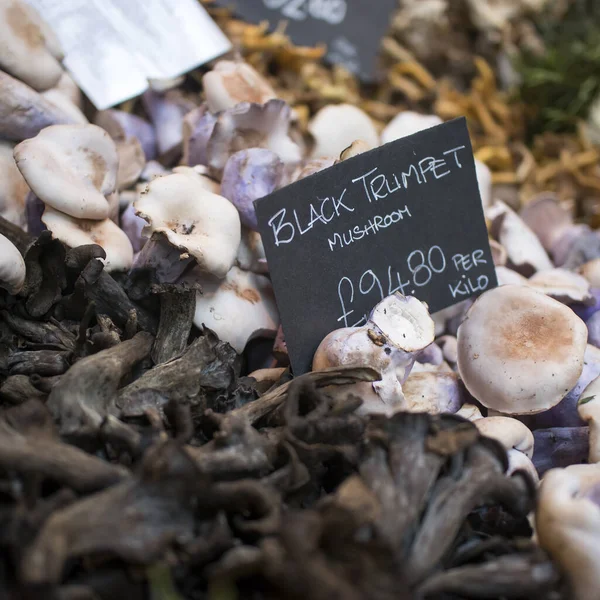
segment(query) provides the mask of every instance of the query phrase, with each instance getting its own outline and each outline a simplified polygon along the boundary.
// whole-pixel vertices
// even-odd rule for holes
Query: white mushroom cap
[[[413,370],[402,385],[402,389],[406,403],[406,410],[413,412],[426,412],[430,414],[449,413],[456,413],[464,402],[465,398],[464,389],[456,373],[452,372],[417,372]]]
[[[534,447],[534,438],[533,434],[529,428],[517,419],[501,416],[493,416],[475,420],[474,422],[482,435],[495,439],[501,443],[506,450],[517,450],[532,459]]]
[[[34,8],[19,0],[0,0],[0,21],[2,25],[2,33],[0,37],[0,67],[38,91],[45,90],[55,85],[61,77],[63,70],[60,64],[51,51],[56,49],[47,45],[45,34],[49,29],[39,27],[42,23],[41,18]]]
[[[584,322],[570,309],[542,293],[525,286],[506,285],[485,292],[476,300],[458,330],[458,370],[469,392],[486,407],[508,414],[532,414],[544,411],[557,404],[577,382],[582,371],[587,339],[587,329]]]
[[[203,76],[202,81],[209,110],[214,113],[231,108],[242,102],[248,102],[263,104],[269,100],[277,97],[274,90],[264,78],[251,66],[244,62],[237,62],[226,60],[221,60],[215,64],[214,68]]]
[[[584,389],[578,401],[577,408],[580,418],[588,423],[589,427],[589,463],[600,463],[600,377],[597,377]]]
[[[596,288],[600,288],[600,258],[597,258],[583,264],[579,269],[579,273],[590,283],[591,287]]]
[[[458,346],[456,337],[451,335],[444,335],[436,340],[436,342],[442,351],[443,357],[447,362],[452,364],[456,364],[458,359]]]
[[[87,124],[88,120],[84,114],[78,106],[76,106],[66,94],[56,88],[52,88],[41,93],[41,96],[56,106],[67,115],[68,115],[73,123],[80,124]]]
[[[550,252],[555,245],[573,224],[573,220],[569,212],[562,207],[558,199],[554,194],[548,193],[544,193],[539,195],[525,205],[520,214],[522,219],[526,224],[536,235],[546,250]]]
[[[495,270],[499,286],[508,285],[528,285],[528,279],[519,273],[505,266],[497,266]]]
[[[149,222],[143,233],[149,237],[152,232],[162,232],[173,246],[194,258],[202,270],[221,278],[225,277],[235,261],[241,237],[241,226],[238,211],[228,200],[207,190],[198,180],[186,174],[176,173],[170,175],[159,177],[150,182],[134,204],[137,214]]]
[[[379,137],[374,124],[369,115],[357,107],[349,104],[340,104],[336,105],[328,105],[318,111],[309,123],[308,129],[316,141],[312,154],[312,158],[338,156],[357,139],[363,140],[371,149],[379,146]]]
[[[256,337],[275,337],[279,322],[279,317],[270,280],[266,277],[232,267],[223,281],[208,277],[196,277],[202,287],[202,293],[197,293],[194,323],[198,328],[204,325],[215,332],[221,340],[228,342],[238,353],[242,352],[249,341]]]
[[[551,469],[544,476],[539,490],[537,510],[535,514],[536,532],[539,543],[561,567],[569,579],[573,600],[597,600],[600,587],[600,509],[598,505],[598,494],[600,483],[600,464],[573,465],[563,469]]]
[[[75,219],[70,216],[55,210],[47,206],[42,217],[42,221],[52,233],[54,238],[58,239],[68,246],[73,248],[83,245],[96,244],[102,247],[106,252],[105,267],[107,271],[127,270],[132,266],[133,258],[133,249],[130,241],[126,234],[111,219],[97,220]]]
[[[242,227],[242,234],[241,241],[236,259],[237,264],[241,269],[263,274],[267,273],[268,269],[265,252],[261,237],[259,233],[246,227]]]
[[[557,268],[536,273],[528,281],[528,285],[565,304],[588,302],[592,300],[592,295],[590,291],[590,284],[584,277],[566,269]]]
[[[200,183],[205,189],[215,194],[220,194],[221,186],[219,182],[211,178],[207,173],[207,168],[201,165],[197,165],[193,167],[192,167],[182,165],[172,168],[172,173],[178,173],[190,176]]]
[[[26,183],[16,165],[13,156],[13,144],[5,141],[0,141],[0,215],[4,218],[24,229],[26,225],[25,203],[29,188]]]
[[[387,125],[382,132],[381,137],[382,145],[419,132],[426,129],[439,125],[443,122],[441,118],[436,115],[425,115],[411,111],[403,111],[394,117]]]
[[[81,91],[77,84],[65,70],[61,76],[57,83],[52,89],[61,93],[69,99],[71,103],[81,110],[83,107],[83,96]]]
[[[455,414],[473,422],[479,419],[484,418],[476,404],[465,403]]]
[[[486,215],[491,221],[491,232],[495,239],[503,245],[507,252],[509,263],[523,275],[529,276],[535,272],[553,268],[553,264],[550,260],[539,239],[514,211],[501,201],[497,200],[486,210]]]
[[[62,212],[77,218],[86,219],[104,219],[109,216],[110,206],[107,197],[115,190],[118,164],[118,157],[115,145],[109,134],[99,127],[89,125],[57,125],[45,128],[36,137],[23,141],[14,148],[14,156],[18,167],[33,192],[46,204]]]
[[[145,166],[146,162],[144,151],[138,139],[134,137],[115,142],[118,155],[118,161],[117,186],[119,190],[127,189],[137,182]]]
[[[475,166],[476,176],[481,199],[481,203],[484,209],[486,209],[492,204],[492,174],[488,166],[484,163],[478,160],[474,160]]]
[[[0,287],[7,290],[10,294],[15,295],[21,290],[24,284],[26,273],[25,263],[21,254],[14,244],[7,238],[0,234]]]

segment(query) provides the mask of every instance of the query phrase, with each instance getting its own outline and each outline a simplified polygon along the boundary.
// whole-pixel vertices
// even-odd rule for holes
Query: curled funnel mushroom
[[[235,207],[226,199],[209,191],[195,178],[185,174],[177,173],[157,178],[150,182],[134,204],[137,214],[146,220],[148,224],[144,231],[146,235],[153,234],[154,243],[165,245],[157,236],[163,235],[171,248],[170,257],[168,251],[161,260],[169,266],[169,262],[178,262],[178,257],[185,259],[193,257],[201,269],[219,278],[223,278],[235,262],[241,237],[241,228],[239,216]],[[150,241],[142,251],[142,254],[151,252]],[[143,258],[148,266],[153,263],[149,256]]]
[[[225,166],[221,183],[221,194],[232,202],[239,212],[242,224],[254,230],[258,230],[257,219],[253,202],[270,194],[281,186],[285,179],[285,165],[275,153],[263,148],[252,148],[235,153],[230,157]]]
[[[54,52],[56,48],[47,45],[45,35],[48,26],[41,28],[43,24],[41,18],[34,8],[20,0],[1,0],[0,5],[0,22],[2,22],[2,33],[0,37],[0,67],[38,91],[42,91],[52,87],[57,83],[63,72],[62,68]]]
[[[419,352],[434,341],[434,324],[425,305],[414,297],[405,297],[399,294],[394,294],[381,301],[373,310],[366,324],[361,327],[349,327],[336,330],[326,336],[319,346],[313,358],[313,370],[317,371],[331,367],[356,365],[372,367],[381,373],[382,377],[379,382],[355,384],[356,395],[362,398],[364,403],[360,410],[369,413],[383,412],[390,413],[403,406],[404,398],[402,391],[402,384],[407,378]]]
[[[197,280],[201,284],[202,292],[197,294],[194,323],[198,328],[204,325],[215,332],[222,341],[227,341],[239,354],[243,351],[248,341],[256,337],[275,337],[279,322],[279,317],[270,281],[265,277],[233,267],[222,281],[204,277]]]
[[[520,273],[527,277],[538,271],[549,269],[553,266],[539,239],[514,211],[497,199],[486,212],[486,216],[491,220],[491,233],[496,240],[503,245],[507,252],[508,264]]]
[[[600,464],[573,465],[563,469],[552,469],[545,474],[540,487],[538,505],[535,515],[536,531],[539,544],[547,551],[563,570],[569,580],[571,591],[568,597],[574,600],[597,600],[600,587],[600,509],[598,495],[600,488]]]
[[[18,167],[33,192],[46,204],[57,210],[80,219],[104,219],[110,216],[110,195],[115,190],[118,164],[118,157],[114,142],[104,130],[94,125],[58,125],[46,128],[35,137],[20,143],[14,148],[14,156]]]
[[[74,248],[85,245],[96,244],[102,247],[106,251],[105,267],[106,271],[120,271],[127,270],[131,267],[133,260],[133,250],[132,245],[126,233],[122,230],[110,219],[96,220],[76,219],[64,213],[55,210],[47,206],[41,220],[52,233],[54,238],[58,239],[68,246]]]
[[[26,208],[25,210],[26,199],[29,189],[19,170],[16,166],[13,156],[13,146],[10,142],[0,141],[0,216],[25,229],[26,219]]]
[[[369,116],[358,107],[349,104],[327,105],[317,112],[308,125],[308,129],[315,141],[315,145],[311,154],[313,158],[338,156],[357,139],[363,140],[371,149],[379,146],[379,136],[373,122]]]
[[[244,62],[237,62],[222,60],[215,64],[214,68],[203,76],[202,81],[208,106],[213,114],[233,107],[242,102],[250,102],[258,104],[263,104],[276,97],[274,90],[264,78],[251,66]]]
[[[580,418],[588,423],[589,427],[589,463],[600,463],[600,377],[597,377],[583,390],[577,404],[577,408]]]
[[[41,130],[52,125],[73,123],[72,117],[60,108],[27,85],[0,70],[0,137],[15,141],[19,141],[36,136]]]
[[[5,289],[11,294],[16,295],[22,288],[25,281],[26,270],[25,263],[21,254],[17,248],[4,236],[0,234],[0,287]]]
[[[508,414],[531,414],[545,411],[557,404],[577,382],[582,371],[587,339],[587,330],[584,323],[567,307],[543,294],[524,286],[506,285],[486,292],[475,301],[458,330],[458,367],[461,377],[470,393],[486,407]]]

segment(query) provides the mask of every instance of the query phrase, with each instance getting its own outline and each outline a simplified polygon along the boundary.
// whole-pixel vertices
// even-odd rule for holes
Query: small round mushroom
[[[238,353],[242,352],[250,340],[259,337],[275,337],[279,323],[279,317],[270,280],[264,276],[232,267],[223,280],[204,275],[198,275],[193,280],[201,284],[202,292],[197,294],[194,323],[198,328],[204,325],[215,332],[221,340],[228,342]]]
[[[55,39],[50,39],[51,45],[47,45],[45,33],[49,31],[47,27],[40,27],[43,23],[41,17],[33,7],[20,0],[0,0],[0,21],[2,25],[2,31],[0,37],[0,67],[33,88],[39,91],[47,90],[57,84],[63,72],[62,67],[55,53],[57,48],[52,45]]]
[[[111,209],[109,196],[115,191],[118,163],[118,157],[115,145],[108,133],[99,127],[89,125],[58,125],[47,127],[35,137],[22,142],[15,147],[14,156],[18,167],[31,189],[45,204],[71,216],[82,219],[104,219],[110,216]]]
[[[505,285],[485,292],[475,301],[458,330],[458,370],[469,392],[486,407],[508,414],[533,414],[547,410],[557,404],[577,382],[582,372],[587,339],[587,330],[584,323],[570,309],[542,293],[525,286]]]
[[[258,104],[262,104],[277,97],[274,90],[269,84],[255,69],[245,62],[237,62],[226,60],[221,60],[216,63],[212,70],[205,74],[202,79],[208,107],[213,114],[233,107],[242,102],[250,102]]]
[[[10,294],[15,295],[22,290],[25,281],[26,271],[25,263],[21,254],[14,244],[7,238],[0,234],[0,287],[8,291]]]
[[[315,144],[311,154],[312,158],[338,156],[357,139],[363,140],[371,149],[379,146],[379,136],[373,122],[369,116],[358,107],[348,104],[339,104],[337,105],[328,105],[318,111],[309,123],[308,130],[314,138]]]
[[[166,262],[178,262],[179,257],[195,259],[201,269],[219,278],[224,278],[235,262],[241,238],[241,225],[237,210],[228,200],[207,190],[195,177],[179,173],[175,173],[170,175],[159,177],[150,182],[134,204],[137,214],[148,222],[144,235],[163,234],[171,247],[171,255],[163,257]],[[141,253],[146,252],[146,246]]]
[[[402,408],[412,412],[427,412],[431,414],[450,413],[456,413],[464,403],[466,399],[465,390],[456,373],[450,372],[416,372],[412,371],[402,386],[406,406]]]
[[[535,521],[536,532],[539,543],[559,565],[569,580],[570,590],[569,598],[576,600],[597,600],[600,587],[600,464],[574,465],[561,469],[551,469],[543,477],[539,492]]]
[[[508,265],[527,277],[537,271],[541,271],[553,268],[553,264],[550,260],[539,239],[514,211],[501,201],[497,200],[486,210],[486,216],[490,219],[492,236],[507,249]]]
[[[589,463],[600,463],[600,377],[597,377],[583,390],[577,404],[577,408],[580,418],[589,425]]]
[[[363,399],[363,404],[359,410],[362,414],[375,413],[391,414],[395,410],[404,407],[404,397],[402,391],[402,384],[408,376],[419,352],[434,341],[434,324],[428,312],[426,305],[415,298],[395,294],[384,299],[373,309],[366,325],[359,327],[349,327],[336,330],[327,335],[318,347],[313,359],[313,370],[320,370],[330,367],[354,364],[362,366],[370,366],[381,372],[382,380],[371,383],[360,383],[352,385],[352,392]],[[346,386],[341,386],[337,391],[347,394]]]
[[[106,251],[105,267],[106,271],[122,271],[127,270],[131,267],[133,260],[133,249],[128,237],[111,219],[93,220],[77,219],[46,206],[42,219],[47,228],[52,232],[53,236],[72,248],[83,245],[96,244],[102,247]]]
[[[438,125],[443,122],[441,118],[436,115],[425,115],[411,111],[403,111],[394,117],[383,130],[381,136],[381,141],[383,145],[421,131]]]

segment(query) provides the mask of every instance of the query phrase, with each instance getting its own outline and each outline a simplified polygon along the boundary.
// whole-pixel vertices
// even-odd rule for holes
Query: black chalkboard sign
[[[330,62],[342,65],[366,81],[373,81],[376,70],[376,58],[380,48],[382,39],[390,23],[391,14],[398,4],[397,0],[217,0],[221,6],[228,6],[234,9],[235,13],[251,23],[267,21],[275,28],[282,20],[287,22],[286,32],[297,45],[313,45],[325,43],[328,49],[326,59]]]
[[[397,291],[423,300],[435,312],[497,285],[496,277],[477,183],[473,156],[465,119],[460,118],[403,138],[347,160],[254,202],[294,374],[308,372],[315,351],[322,339],[335,328],[363,325],[371,309],[383,298]]]

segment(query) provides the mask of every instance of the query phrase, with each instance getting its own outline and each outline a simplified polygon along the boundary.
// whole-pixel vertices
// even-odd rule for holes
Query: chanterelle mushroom
[[[542,293],[525,286],[506,285],[486,292],[475,301],[458,330],[458,370],[469,392],[486,407],[508,414],[531,414],[545,411],[558,403],[576,383],[582,371],[587,339],[587,329],[583,321],[570,309]]]
[[[371,366],[381,373],[382,379],[373,383],[362,383],[354,384],[357,395],[363,399],[364,403],[360,410],[366,413],[389,413],[403,407],[402,384],[408,376],[418,353],[434,341],[434,323],[429,315],[426,305],[413,297],[405,297],[397,293],[382,300],[373,310],[366,325],[359,327],[351,327],[335,330],[325,337],[317,349],[313,361],[313,370],[320,370],[329,367],[357,364]]]
[[[35,89],[41,91],[53,87],[59,80],[63,72],[62,68],[57,59],[55,46],[47,44],[45,35],[48,30],[35,9],[20,0],[0,0],[0,21],[2,25],[0,37],[0,67]]]
[[[25,264],[22,256],[19,251],[10,240],[0,234],[0,287],[5,289],[11,294],[17,294],[22,288],[24,284],[26,272]]]
[[[47,127],[35,137],[22,142],[15,147],[14,156],[18,167],[33,192],[46,204],[64,213],[80,219],[104,219],[110,216],[110,203],[108,196],[115,191],[118,163],[118,157],[115,145],[108,133],[98,126],[86,124],[87,125],[58,125]]]
[[[573,465],[563,469],[551,469],[545,475],[540,486],[537,510],[535,516],[537,536],[540,544],[562,568],[569,579],[573,600],[597,600],[600,588],[600,464]]]
[[[175,173],[170,175],[159,177],[150,182],[134,204],[137,214],[148,222],[145,234],[163,234],[173,249],[171,260],[176,262],[181,254],[184,258],[193,257],[201,269],[219,278],[224,278],[235,261],[241,237],[241,226],[238,211],[228,200],[207,190],[205,186],[195,177],[179,173]]]

